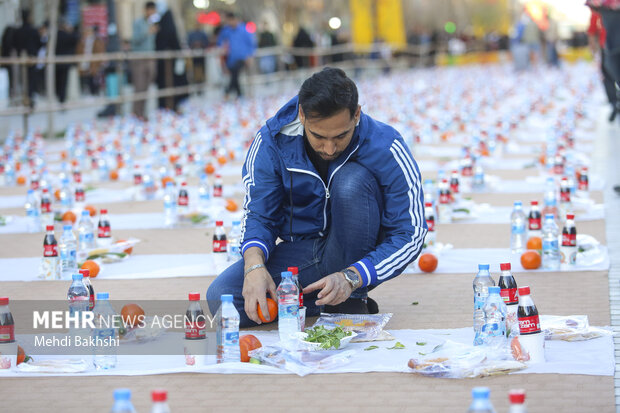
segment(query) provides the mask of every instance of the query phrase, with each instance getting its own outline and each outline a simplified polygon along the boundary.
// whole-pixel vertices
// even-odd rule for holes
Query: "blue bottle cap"
[[[490,266],[489,264],[480,264],[478,265],[479,269],[480,270],[489,270]]]
[[[501,288],[497,286],[491,286],[487,288],[489,289],[488,290],[489,294],[500,294],[500,292]]]
[[[119,389],[115,389],[114,392],[114,399],[118,401],[119,400],[125,400],[127,401],[131,399],[131,390],[126,388],[121,388]]]
[[[514,206],[520,206],[518,207],[522,206],[522,201],[514,201]]]
[[[71,231],[72,229],[72,225],[64,225],[63,228],[64,231]]]
[[[480,399],[480,398],[487,399],[489,398],[490,393],[490,389],[487,387],[477,387],[472,389],[472,394],[473,398]]]
[[[82,274],[78,273],[77,274],[73,274],[72,276],[72,280],[76,281],[77,280],[81,280],[79,281],[83,280],[84,276]]]
[[[83,210],[81,214],[83,216],[90,216],[90,212],[87,210]]]
[[[34,190],[32,189],[28,189],[27,194],[29,195],[34,193]]]
[[[100,293],[96,293],[96,299],[99,300],[108,300],[109,298],[109,293],[107,292],[98,292]]]
[[[545,220],[554,219],[554,214],[545,214]]]
[[[224,302],[233,302],[233,295],[231,294],[224,294],[222,295],[221,296],[221,301]]]
[[[166,187],[172,187],[173,185],[173,183],[169,181],[166,183]]]
[[[241,222],[238,220],[234,220],[233,222],[232,220],[232,224],[233,226],[237,225],[240,225]]]
[[[284,278],[282,279],[292,277],[292,272],[288,271],[285,271],[281,273],[281,277]]]

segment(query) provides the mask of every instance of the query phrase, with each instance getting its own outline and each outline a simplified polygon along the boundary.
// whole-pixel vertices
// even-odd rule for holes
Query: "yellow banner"
[[[406,37],[404,25],[401,0],[376,0],[377,12],[377,37],[394,47],[402,47],[406,45]]]
[[[355,45],[372,45],[374,38],[372,8],[372,0],[350,0],[351,22],[352,40]]]

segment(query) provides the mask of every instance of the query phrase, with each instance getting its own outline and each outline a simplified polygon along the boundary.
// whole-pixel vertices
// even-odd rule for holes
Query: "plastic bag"
[[[121,331],[120,339],[122,343],[141,343],[156,340],[166,332],[166,328],[154,322],[154,316],[146,316],[142,326],[129,327]]]
[[[387,341],[395,339],[392,335],[382,330],[392,317],[393,313],[379,314],[333,314],[321,313],[320,318],[315,322],[314,326],[318,326],[322,325],[328,328],[334,328],[340,326],[343,330],[355,332],[358,335],[351,342]]]
[[[351,350],[346,351],[330,350],[323,351],[289,350],[279,346],[263,346],[263,347],[250,351],[249,355],[264,364],[286,370],[296,374],[302,376],[321,371],[327,371],[339,367],[348,363],[350,358],[355,352]]]
[[[471,378],[505,374],[525,368],[525,364],[515,360],[509,355],[508,346],[498,349],[491,349],[481,346],[473,346],[451,341],[447,341],[433,353],[410,359],[408,365],[415,373],[430,377],[453,378]]]
[[[541,328],[544,332],[546,340],[583,341],[615,334],[611,330],[590,326],[587,315],[573,315],[571,316],[541,316]]]

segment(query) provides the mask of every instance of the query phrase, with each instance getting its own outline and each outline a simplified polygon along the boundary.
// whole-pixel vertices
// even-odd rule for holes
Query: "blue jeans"
[[[330,201],[331,223],[326,236],[291,242],[284,241],[277,244],[271,253],[266,266],[277,286],[281,280],[281,272],[292,266],[298,266],[300,284],[304,287],[328,275],[341,270],[361,259],[375,248],[381,237],[380,228],[382,209],[382,195],[377,181],[369,171],[357,163],[348,162],[333,177],[330,192]],[[211,313],[215,314],[220,305],[220,295],[225,294],[233,294],[234,303],[240,315],[240,323],[243,328],[257,325],[244,312],[244,299],[242,295],[244,264],[243,259],[231,265],[214,280],[208,289],[206,297]],[[321,309],[315,305],[318,291],[303,296],[307,316],[320,315]],[[351,298],[367,298],[367,287],[353,291]]]

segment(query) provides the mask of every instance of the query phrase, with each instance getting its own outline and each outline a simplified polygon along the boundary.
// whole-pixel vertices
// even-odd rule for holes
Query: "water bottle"
[[[566,220],[562,232],[562,241],[560,249],[561,260],[561,264],[567,266],[571,266],[576,264],[577,248],[577,232],[574,220],[576,215],[568,213],[570,214],[566,214]]]
[[[495,413],[495,409],[489,399],[490,393],[489,388],[485,387],[477,387],[472,390],[472,396],[473,400],[467,412],[470,413]]]
[[[506,333],[506,327],[507,307],[503,299],[500,294],[500,286],[488,286],[489,295],[483,308],[485,318],[485,322],[482,328],[482,338],[483,344],[488,346],[499,347],[505,343]]]
[[[189,194],[186,182],[182,182],[181,187],[178,194],[177,201],[177,210],[178,214],[182,215],[186,215],[189,211]]]
[[[27,197],[25,205],[26,214],[28,222],[27,223],[28,232],[32,233],[41,231],[40,206],[40,202],[34,189],[29,189],[27,193]]]
[[[299,291],[292,278],[292,273],[288,271],[281,272],[282,280],[277,289],[278,307],[278,329],[280,340],[285,341],[290,340],[290,335],[299,331],[299,319],[298,315],[299,305]]]
[[[201,213],[205,213],[209,210],[211,197],[210,192],[210,187],[208,182],[208,178],[206,173],[202,173],[200,177],[199,198],[199,210]]]
[[[558,237],[559,229],[552,214],[546,214],[543,226],[542,249],[542,266],[544,269],[559,270],[561,259],[560,255]]]
[[[433,246],[436,240],[435,221],[435,215],[433,205],[431,202],[425,202],[425,219],[427,224],[428,230],[427,234],[425,238],[425,244],[428,246]]]
[[[553,205],[557,206],[557,196],[556,185],[553,177],[548,177],[545,184],[544,201],[545,206],[548,205]]]
[[[72,282],[67,293],[67,297],[69,304],[69,314],[73,317],[79,316],[81,320],[81,314],[87,312],[89,308],[89,303],[90,295],[87,287],[83,282],[83,275],[77,272],[72,275]],[[72,322],[70,326],[69,334],[76,335],[82,335],[83,332],[81,326],[77,326]]]
[[[229,294],[223,294],[221,297],[221,306],[216,317],[218,321],[217,328],[217,363],[232,362],[240,362],[239,331],[240,316],[233,303],[233,296]]]
[[[539,236],[541,232],[542,228],[542,224],[541,213],[538,205],[538,201],[531,201],[531,206],[530,211],[528,217],[528,237]]]
[[[115,368],[117,363],[117,350],[119,342],[117,326],[117,315],[109,302],[109,292],[96,293],[96,303],[93,310],[94,316],[94,328],[92,332],[92,337],[95,341],[95,345],[93,351],[93,361],[94,367],[98,370],[105,370]]]
[[[96,244],[95,239],[94,226],[91,220],[89,211],[85,210],[81,212],[81,217],[78,223],[78,260],[81,262],[86,260],[89,250],[95,248]]]
[[[433,181],[430,179],[425,179],[423,188],[424,198],[425,203],[427,202],[432,203],[434,202],[435,194],[436,190]]]
[[[527,408],[525,404],[525,390],[518,389],[520,390],[510,390],[509,395],[510,407],[508,413],[526,413],[528,412]]]
[[[232,227],[230,232],[228,235],[227,251],[228,255],[228,261],[235,262],[242,258],[241,253],[240,245],[241,231],[241,225],[240,221],[236,220],[232,222]]]
[[[514,254],[523,252],[525,248],[527,240],[526,239],[526,219],[525,214],[522,208],[522,201],[515,201],[512,213],[511,214],[511,237],[510,241],[511,251]]]
[[[151,392],[153,404],[151,409],[151,413],[172,413],[167,403],[167,391],[163,390],[155,390]]]
[[[165,227],[173,227],[176,222],[176,194],[174,188],[173,182],[167,182],[164,195],[164,214],[165,218],[164,223]]]
[[[41,202],[40,201],[41,220],[42,228],[45,229],[49,225],[54,225],[54,216],[52,208],[52,201],[48,189],[44,188],[42,191]]]
[[[142,178],[143,184],[143,194],[146,200],[151,200],[155,198],[156,188],[154,179],[154,175],[150,164],[147,164],[144,171]]]
[[[484,190],[485,186],[485,175],[484,170],[480,164],[477,164],[474,169],[474,175],[472,183],[472,189],[475,190],[480,191]]]
[[[59,246],[61,273],[61,277],[64,279],[69,279],[77,270],[77,242],[72,230],[72,225],[63,225],[63,233],[60,239]]]
[[[114,404],[109,413],[137,413],[133,406],[131,402],[131,391],[128,389],[114,389]]]
[[[88,310],[91,311],[94,309],[95,303],[95,296],[94,289],[91,282],[90,281],[90,270],[88,269],[80,269],[79,272],[83,277],[83,282],[89,293],[89,305]]]
[[[63,211],[70,211],[73,207],[73,193],[70,186],[68,177],[62,180],[62,185],[60,189],[60,201]]]
[[[447,179],[443,179],[439,185],[439,193],[438,216],[438,223],[452,223],[452,208],[451,204],[452,200],[450,191]]]
[[[100,209],[98,226],[97,231],[97,245],[103,247],[109,247],[112,243],[111,230],[111,226],[110,221],[108,217],[108,213],[107,209]]]
[[[483,307],[489,294],[488,288],[495,285],[494,281],[491,277],[489,271],[489,264],[479,264],[479,271],[473,281],[474,299],[473,325],[475,336],[474,345],[478,345],[482,344],[482,339],[481,334],[485,319]]]

